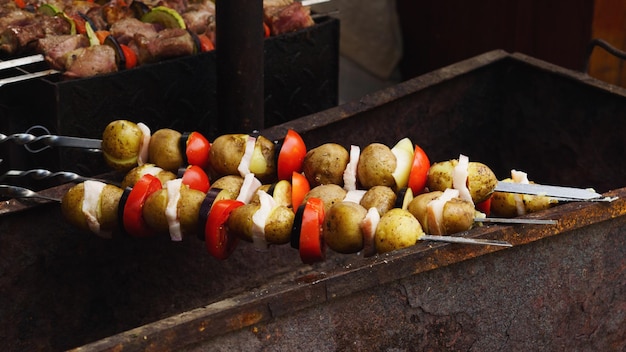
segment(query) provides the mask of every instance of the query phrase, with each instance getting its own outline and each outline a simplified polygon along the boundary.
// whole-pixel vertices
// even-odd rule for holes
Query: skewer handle
[[[11,135],[0,134],[0,144],[9,141],[11,141],[19,145],[23,145],[30,153],[37,153],[52,147],[67,147],[88,149],[94,151],[99,151],[101,144],[101,140],[85,138],[75,137],[60,136],[49,134],[49,130],[42,126],[33,126],[24,133],[9,134]],[[30,133],[35,130],[41,130],[46,134],[38,135]],[[38,143],[42,145],[38,148],[34,148],[30,146]]]

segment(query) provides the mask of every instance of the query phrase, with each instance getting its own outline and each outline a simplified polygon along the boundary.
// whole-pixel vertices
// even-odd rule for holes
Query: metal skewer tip
[[[551,225],[555,225],[559,222],[557,220],[549,219],[540,219],[518,218],[479,218],[474,219],[475,222],[479,222],[483,223],[485,222],[494,223],[517,224],[540,224]]]

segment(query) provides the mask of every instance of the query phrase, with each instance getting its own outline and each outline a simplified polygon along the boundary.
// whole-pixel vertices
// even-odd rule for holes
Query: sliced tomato
[[[182,183],[188,186],[192,189],[198,190],[204,193],[208,191],[210,187],[210,183],[209,178],[206,172],[200,167],[196,165],[189,165],[185,170],[182,177]]]
[[[67,15],[74,21],[75,25],[76,31],[79,34],[86,34],[86,20],[79,14],[71,14],[73,15]]]
[[[137,66],[137,56],[136,54],[131,48],[124,44],[119,44],[120,47],[124,55],[125,61],[125,69],[129,69],[133,68]]]
[[[322,227],[325,215],[324,210],[324,205],[322,200],[318,198],[309,198],[306,203],[302,217],[302,223],[300,231],[299,251],[301,260],[306,264],[311,264],[324,260],[324,247]]]
[[[264,22],[263,23],[264,37],[266,38],[270,36],[271,32],[270,34],[270,29],[268,25]]]
[[[207,251],[214,257],[219,260],[226,260],[234,250],[239,241],[237,237],[230,234],[227,229],[226,224],[231,212],[238,207],[244,205],[243,202],[231,199],[223,199],[213,203],[212,207],[209,213],[205,227],[205,240]]]
[[[144,219],[142,214],[143,206],[147,198],[153,193],[162,188],[162,183],[158,178],[150,174],[145,174],[136,183],[128,195],[123,211],[123,217],[122,219],[125,231],[130,235],[136,237],[148,237],[154,234],[154,232],[147,224]]]
[[[200,166],[201,168],[206,169],[209,167],[209,157],[210,153],[211,145],[209,141],[205,136],[198,132],[191,132],[188,136],[186,141],[185,152],[188,164]]]
[[[424,151],[420,146],[416,145],[415,147],[413,160],[411,170],[409,176],[408,186],[412,191],[414,195],[417,195],[423,193],[427,182],[428,173],[430,166],[430,161],[427,155]]]
[[[306,146],[300,135],[295,130],[288,130],[279,153],[277,163],[277,173],[279,180],[289,180],[292,176],[292,172],[301,172],[303,161],[307,152]]]
[[[304,199],[306,195],[310,190],[310,185],[306,177],[301,173],[293,171],[292,174],[291,181],[292,189],[291,187],[292,196],[291,194],[292,200],[292,207],[294,210],[298,208]]]
[[[26,3],[25,0],[15,0],[15,3],[18,8],[23,9],[26,7]]]
[[[206,52],[211,51],[215,49],[215,47],[211,39],[205,34],[201,34],[197,36],[200,43],[200,48],[201,52]]]
[[[477,210],[483,213],[487,216],[491,215],[490,214],[490,212],[492,196],[490,196],[487,199],[475,205],[476,210]]]

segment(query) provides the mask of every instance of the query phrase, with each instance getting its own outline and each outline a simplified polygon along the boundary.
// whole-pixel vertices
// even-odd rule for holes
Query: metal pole
[[[216,43],[218,127],[221,133],[248,133],[254,130],[261,130],[264,126],[264,102],[263,17],[263,0],[216,0]]]

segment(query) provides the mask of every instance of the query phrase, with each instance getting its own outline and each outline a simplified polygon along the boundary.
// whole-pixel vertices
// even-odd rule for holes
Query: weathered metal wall
[[[243,329],[188,348],[188,352],[213,351],[294,351],[299,350],[336,351],[623,351],[626,347],[626,316],[626,218],[622,217],[616,220],[565,233],[526,245],[482,256],[380,285],[337,299],[328,298],[328,302],[266,322],[253,324]]]

